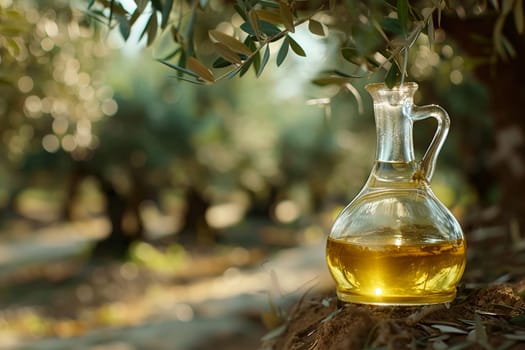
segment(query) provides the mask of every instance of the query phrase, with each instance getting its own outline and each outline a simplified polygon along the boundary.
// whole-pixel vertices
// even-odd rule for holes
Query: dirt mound
[[[520,295],[523,283],[519,285],[497,285],[479,289],[461,290],[453,304],[448,305],[442,304],[414,307],[395,307],[349,304],[340,303],[335,296],[330,294],[303,298],[291,310],[284,332],[272,340],[274,349],[281,350],[348,350],[370,348],[393,349],[448,349],[454,346],[457,349],[499,349],[525,349],[525,303]]]

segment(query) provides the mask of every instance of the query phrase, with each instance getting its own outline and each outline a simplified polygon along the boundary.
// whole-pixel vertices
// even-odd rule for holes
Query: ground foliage
[[[525,340],[525,329],[523,319],[525,312],[525,303],[519,294],[523,292],[524,284],[505,284],[481,288],[461,290],[457,298],[451,305],[441,304],[418,307],[392,307],[338,303],[333,293],[326,296],[306,297],[297,304],[290,314],[290,321],[283,336],[276,341],[275,349],[324,349],[328,350],[345,349],[460,349],[469,348],[492,349],[519,349]]]

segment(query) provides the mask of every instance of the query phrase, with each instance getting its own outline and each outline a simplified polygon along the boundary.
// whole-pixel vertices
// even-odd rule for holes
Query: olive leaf
[[[259,30],[259,19],[255,10],[251,10],[248,14],[248,18],[249,20],[248,22],[253,31],[253,33],[257,38],[260,42],[262,38],[260,31]]]
[[[227,80],[234,78],[241,70],[243,66],[244,65],[240,65],[236,68],[232,70],[226,74],[225,79],[229,79]]]
[[[137,10],[139,9],[135,9],[135,10],[129,19],[128,24],[129,22],[130,27],[135,24],[136,20],[139,18],[141,13]]]
[[[260,0],[257,2],[263,6],[273,8],[279,8],[279,4],[277,2],[264,0]]]
[[[325,30],[323,24],[315,20],[311,19],[310,18],[308,25],[309,31],[314,34],[321,36],[325,36],[326,35]]]
[[[340,77],[349,78],[364,78],[366,75],[362,73],[360,74],[353,74],[347,73],[337,69],[333,69],[335,70],[329,70],[323,71],[323,73],[328,74],[332,74]]]
[[[245,22],[248,22],[249,20],[246,10],[237,3],[233,5],[233,7],[234,9]]]
[[[482,321],[481,317],[477,314],[475,314],[475,329],[474,327],[475,333],[475,338],[478,343],[484,347],[488,345],[488,334],[487,336],[486,328]]]
[[[427,34],[429,42],[429,46],[432,46],[435,40],[435,31],[434,24],[432,16],[430,16],[427,23]]]
[[[288,36],[287,37],[289,40],[290,46],[295,53],[300,56],[305,57],[306,57],[306,54],[304,50],[292,37]]]
[[[399,19],[387,17],[383,19],[382,20],[376,29],[380,31],[385,31],[391,33],[395,35],[399,35],[404,34],[401,24]],[[386,37],[387,36],[382,33],[382,36]]]
[[[122,37],[125,41],[129,38],[131,29],[131,27],[130,23],[125,16],[119,15],[118,14],[114,16],[117,20],[119,24],[119,31]]]
[[[162,13],[161,28],[164,29],[165,29],[168,23],[168,21],[173,5],[173,0],[165,0],[165,1],[164,5],[162,9]]]
[[[222,68],[227,67],[232,65],[232,62],[227,61],[227,60],[220,56],[213,62],[212,67],[215,68]]]
[[[291,32],[295,32],[295,28],[292,11],[289,5],[285,1],[281,0],[279,3],[280,16],[284,25],[287,30]]]
[[[469,333],[465,330],[455,326],[444,324],[435,324],[430,327],[437,329],[442,333],[462,334],[466,334]]]
[[[244,44],[248,47],[254,52],[255,52],[252,56],[252,61],[251,65],[254,69],[255,73],[257,73],[260,67],[261,59],[260,51],[257,50],[257,47],[254,41],[251,36],[247,36],[244,42]]]
[[[438,16],[437,14],[438,22],[438,26],[440,29],[441,25],[442,12],[445,6],[446,5],[444,0],[440,0],[437,8],[438,10]]]
[[[356,47],[344,47],[342,48],[341,49],[341,54],[345,60],[351,63],[353,63],[359,66],[361,62],[360,57],[361,59],[360,54]]]
[[[148,23],[147,27],[148,35],[147,46],[151,46],[151,45],[154,41],[156,36],[158,27],[157,16],[155,12],[153,12]]]
[[[276,26],[275,25],[264,20],[258,20],[257,22],[259,34],[259,36],[261,32],[265,34],[267,36],[272,37],[277,35],[281,33],[281,30]],[[256,32],[253,28],[250,22],[245,22],[240,26],[241,30],[242,30],[250,35],[256,37],[258,41],[259,39],[260,41],[259,37]]]
[[[111,26],[111,24],[113,16],[114,0],[110,0],[109,11],[110,11],[108,19],[108,25]]]
[[[181,65],[177,65],[161,59],[162,60],[157,60],[161,63],[179,72],[180,73],[189,75],[196,78],[199,78],[199,74],[196,73],[190,70],[185,68]]]
[[[249,69],[252,65],[254,61],[254,57],[256,56],[251,56],[247,61],[243,63],[239,72],[239,76],[241,77],[244,76]]]
[[[211,30],[208,32],[210,38],[215,41],[222,44],[230,49],[231,51],[242,54],[249,55],[252,53],[250,49],[247,46],[237,39],[224,33],[217,30]]]
[[[290,42],[288,38],[288,36],[286,36],[281,45],[280,49],[279,49],[276,61],[277,66],[280,66],[283,62],[285,59],[287,55],[289,50]]]
[[[409,20],[409,7],[408,0],[397,0],[397,15],[403,34],[407,35],[405,34],[408,32]]]
[[[266,48],[261,61],[258,69],[256,73],[257,77],[259,77],[262,73],[269,59],[270,55],[270,50],[269,45],[266,45]]]
[[[189,70],[197,74],[201,78],[206,81],[210,82],[214,82],[215,78],[212,72],[203,64],[198,60],[196,58],[189,56],[186,63],[188,70]]]
[[[512,334],[505,334],[504,337],[511,340],[524,341],[525,341],[525,334],[521,333],[516,333]]]
[[[273,24],[282,24],[283,22],[282,18],[281,17],[278,13],[262,9],[260,10],[255,10],[256,13],[259,19],[266,21]]]
[[[510,57],[515,58],[517,54],[515,49],[511,42],[504,36],[501,37],[503,47]]]
[[[140,12],[141,14],[144,11],[149,2],[148,0],[136,0],[134,1],[137,7],[136,10]]]
[[[179,47],[177,47],[169,53],[165,55],[165,56],[161,59],[166,61],[171,59],[177,55],[177,54],[181,53],[182,49]]]
[[[160,1],[161,0],[150,0],[151,4],[154,9],[158,11],[162,11],[162,5]]]
[[[283,323],[283,324],[273,329],[262,337],[261,340],[262,342],[277,338],[283,334],[286,330],[288,325],[286,324],[288,323]]]
[[[219,55],[227,61],[236,64],[240,64],[243,62],[242,61],[238,54],[237,54],[227,46],[221,42],[217,42],[213,44],[216,51]]]
[[[316,78],[312,80],[312,83],[318,86],[337,85],[343,85],[347,83],[348,83],[349,79],[347,78],[336,76],[330,76],[328,77],[322,77]]]
[[[392,88],[397,82],[397,77],[400,73],[399,68],[395,62],[392,62],[390,68],[387,73],[385,77],[385,84],[390,88]]]
[[[139,42],[147,33],[147,46],[150,46],[153,42],[156,36],[158,24],[157,21],[157,16],[155,11],[153,11],[150,16],[140,36],[139,37]]]

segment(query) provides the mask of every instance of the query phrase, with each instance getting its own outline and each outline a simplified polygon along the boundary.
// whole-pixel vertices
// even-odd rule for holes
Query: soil
[[[440,304],[416,307],[393,307],[340,303],[332,293],[310,297],[306,296],[297,303],[290,312],[286,326],[281,334],[267,341],[272,342],[273,348],[279,350],[308,350],[402,349],[525,349],[525,303],[520,295],[525,288],[525,283],[495,285],[482,288],[460,290],[457,299],[450,305]]]

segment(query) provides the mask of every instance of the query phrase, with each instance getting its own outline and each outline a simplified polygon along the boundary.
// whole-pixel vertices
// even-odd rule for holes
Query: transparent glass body
[[[384,84],[371,84],[366,87],[374,101],[374,110],[377,132],[377,142],[376,159],[368,179],[359,194],[339,215],[333,225],[326,245],[326,258],[329,269],[336,283],[338,297],[341,301],[370,304],[415,305],[449,302],[455,298],[457,285],[465,269],[465,240],[460,226],[452,214],[436,197],[429,186],[438,154],[448,132],[450,122],[447,114],[439,105],[419,106],[413,105],[413,96],[418,87],[414,82],[388,89]],[[415,161],[412,134],[413,121],[434,117],[438,123],[435,135],[422,159]]]

